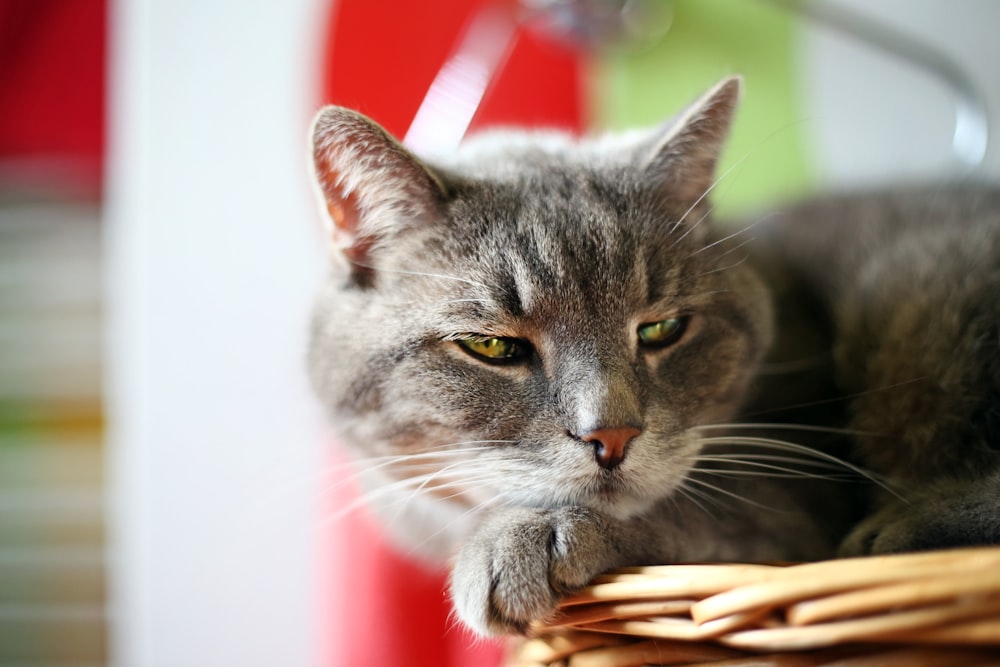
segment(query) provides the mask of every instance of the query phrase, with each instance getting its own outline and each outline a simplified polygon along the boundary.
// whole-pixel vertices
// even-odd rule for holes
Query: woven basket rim
[[[532,639],[521,647],[522,664],[553,664],[580,651],[624,650],[638,640],[665,641],[678,648],[688,644],[708,648],[761,652],[797,652],[849,645],[947,646],[994,650],[1000,664],[1000,547],[979,547],[905,554],[838,559],[798,564],[761,564],[727,563],[663,565],[623,568],[599,577],[590,585],[564,600],[551,620],[532,627]],[[633,664],[626,661],[593,664]]]

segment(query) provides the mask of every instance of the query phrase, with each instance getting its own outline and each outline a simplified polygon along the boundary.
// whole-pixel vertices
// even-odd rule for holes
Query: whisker
[[[754,221],[740,229],[724,237],[707,244],[689,255],[688,258],[692,257],[708,250],[747,232],[757,226],[760,221]],[[754,240],[753,237],[742,242],[733,248],[728,250],[718,257],[722,257],[728,254]]]
[[[672,226],[669,234],[673,234],[683,223],[687,217],[706,197],[751,155],[754,151],[748,151],[714,180],[712,184],[700,195]],[[689,233],[700,221],[689,227],[670,247],[674,246]]]
[[[440,476],[448,473],[448,469],[470,459],[463,459],[442,468],[439,461],[428,461],[422,462],[408,470],[410,474],[379,485],[376,489],[369,490],[365,494],[371,494],[383,489],[393,489],[418,484],[427,477]],[[358,472],[358,476],[369,471],[383,468],[394,461],[388,461]],[[337,488],[341,483],[326,486],[325,491],[331,491]],[[429,472],[416,473],[417,469],[426,469],[430,468]]]
[[[915,383],[928,380],[928,376],[922,376],[917,378],[867,390],[828,399],[824,399],[776,408],[772,408],[742,415],[744,417],[754,417],[789,410],[823,405],[851,400],[871,394],[889,390]]]
[[[334,513],[321,520],[324,525],[338,522],[347,516],[383,498],[405,490],[407,487],[417,485],[422,481],[421,477],[403,479],[390,484],[386,484],[362,494]],[[491,471],[477,476],[467,476],[461,479],[441,484],[435,487],[435,490],[441,490],[457,488],[466,488],[469,484],[489,481],[496,478],[494,473]],[[390,502],[390,506],[404,503],[413,498],[398,498]],[[462,494],[458,492],[446,497],[451,498]]]
[[[411,553],[416,551],[419,547],[435,538],[440,534],[444,533],[456,523],[471,515],[481,512],[485,509],[503,503],[502,494],[498,495],[480,502],[468,508],[456,517],[445,523],[436,530],[428,535],[411,549]]]
[[[420,463],[425,460],[430,463],[435,463],[444,458],[453,457],[461,457],[481,452],[494,451],[494,447],[481,445],[516,444],[514,440],[472,440],[456,442],[427,448],[421,451],[405,454],[391,454],[367,457],[356,457],[342,467],[352,467],[360,471],[375,470],[394,464],[408,464],[414,462]]]
[[[730,264],[703,272],[691,278],[700,278],[709,275],[722,272],[729,269],[735,268],[747,262],[749,255],[747,255],[738,261]]]
[[[861,435],[878,436],[878,434],[851,429],[818,425],[769,422],[734,422],[728,423],[709,424],[694,426],[691,430],[729,429],[766,430],[784,430],[812,432],[846,435]]]
[[[719,521],[718,516],[705,504],[709,503],[725,508],[725,504],[718,498],[700,488],[692,488],[687,485],[690,478],[685,478],[677,488],[677,493],[686,500],[694,505],[701,511],[714,521]]]
[[[844,470],[843,465],[822,459],[816,459],[811,457],[783,455],[751,452],[727,452],[722,455],[699,455],[698,460],[729,462],[765,462],[799,464],[827,470]]]
[[[693,468],[685,481],[701,486],[715,494],[720,494],[757,508],[775,512],[787,513],[787,511],[760,503],[747,497],[713,484],[705,480],[699,480],[693,475],[696,473],[705,472],[704,470]]]
[[[397,513],[401,513],[408,502],[428,489],[428,484],[435,483],[430,489],[431,492],[438,492],[443,489],[449,488],[452,484],[436,484],[442,478],[446,479],[455,473],[457,468],[459,479],[456,481],[467,485],[470,480],[468,473],[473,472],[479,467],[488,472],[495,475],[498,470],[503,470],[503,466],[498,467],[492,462],[460,460],[443,467],[431,473],[424,475],[423,481],[411,491],[407,498],[400,499],[399,503],[404,506]],[[461,493],[443,496],[443,499],[449,499]],[[480,478],[484,475],[480,474]]]
[[[462,298],[439,300],[434,301],[426,305],[433,307],[439,308],[453,304],[470,303],[490,304],[494,303],[492,299],[486,298],[480,298],[470,297],[468,298]],[[394,302],[395,307],[409,308],[423,306],[426,302],[416,299],[411,299]]]
[[[333,467],[339,470],[345,469],[353,474],[337,483],[342,484],[355,480],[362,475],[395,466],[404,470],[424,466],[441,463],[444,459],[466,457],[483,452],[491,451],[493,447],[469,447],[460,442],[455,444],[411,454],[388,454],[384,456],[360,457]],[[501,443],[505,441],[469,441],[468,444]],[[322,476],[330,475],[333,470],[327,470]]]
[[[667,249],[671,249],[678,245],[679,243],[700,225],[711,215],[715,207],[709,206],[704,214],[697,220],[693,223],[687,226],[687,229],[679,236],[675,239]],[[690,214],[690,209],[685,214],[685,218],[689,212]]]
[[[674,287],[682,287],[687,284],[698,280],[706,276],[722,272],[729,269],[735,268],[743,264],[750,258],[748,254],[739,261],[696,274],[689,275],[681,279],[674,282]],[[693,296],[701,296],[707,294],[712,294],[727,291],[726,290],[711,291],[701,292]],[[683,291],[676,294],[683,294]]]
[[[452,299],[440,301],[435,302],[435,305],[441,305],[461,303],[490,303],[493,301],[491,299],[483,298],[462,298],[460,299]]]
[[[397,269],[390,269],[383,267],[377,267],[360,262],[352,261],[352,265],[382,273],[391,273],[449,280],[474,285],[489,290],[490,286],[484,283],[470,279],[444,274]]]
[[[799,121],[791,122],[777,129],[760,139],[753,147],[748,150],[719,176],[715,180],[689,208],[680,218],[677,222],[672,225],[670,233],[673,234],[680,226],[693,209],[697,207],[703,199],[734,171],[738,168],[742,169],[744,161],[746,161],[778,134],[789,130],[799,124],[806,121],[801,120]],[[691,225],[688,229],[681,237],[686,236],[697,224]]]
[[[775,457],[761,460],[744,458],[710,457],[699,457],[698,462],[722,463],[745,467],[745,469],[712,467],[698,467],[700,471],[720,476],[741,477],[762,477],[788,479],[799,478],[808,478],[833,481],[851,480],[857,477],[844,474],[836,475],[829,475],[763,462],[767,460],[807,463],[809,462],[783,457]],[[831,470],[833,467],[826,464]]]
[[[753,446],[793,452],[806,456],[824,460],[843,467],[870,481],[889,493],[904,501],[904,498],[876,475],[861,468],[827,453],[803,445],[775,439],[744,436],[721,437],[705,438],[701,441],[706,444],[725,444]]]
[[[751,237],[728,249],[715,257],[716,261],[717,260],[721,259],[743,248],[757,239],[755,237]]]

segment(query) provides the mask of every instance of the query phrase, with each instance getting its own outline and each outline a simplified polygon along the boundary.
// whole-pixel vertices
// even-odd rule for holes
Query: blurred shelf
[[[0,664],[36,667],[99,667],[107,662],[106,563],[105,555],[103,409],[101,390],[101,240],[98,208],[94,205],[55,201],[30,201],[0,194]]]

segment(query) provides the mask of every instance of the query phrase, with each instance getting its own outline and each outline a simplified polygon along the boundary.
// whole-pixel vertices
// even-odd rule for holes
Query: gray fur
[[[789,209],[772,221],[758,244],[773,251],[772,259],[790,268],[795,280],[809,288],[828,315],[834,336],[833,355],[837,384],[848,400],[847,426],[855,435],[858,458],[894,490],[875,497],[875,514],[860,525],[841,549],[846,554],[1000,543],[1000,188],[979,184],[936,185],[823,198]]]

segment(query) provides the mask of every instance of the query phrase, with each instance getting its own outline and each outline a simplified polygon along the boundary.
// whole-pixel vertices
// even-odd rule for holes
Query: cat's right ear
[[[684,203],[691,204],[702,199],[715,184],[715,169],[731,126],[742,88],[742,78],[734,76],[722,80],[681,113],[666,130],[658,133],[643,167],[650,180]]]
[[[398,231],[417,224],[437,214],[444,197],[444,188],[440,179],[378,124],[353,110],[331,106],[320,110],[313,124],[312,149],[315,181],[321,195],[333,254],[346,258],[355,272],[371,272],[374,251]]]

